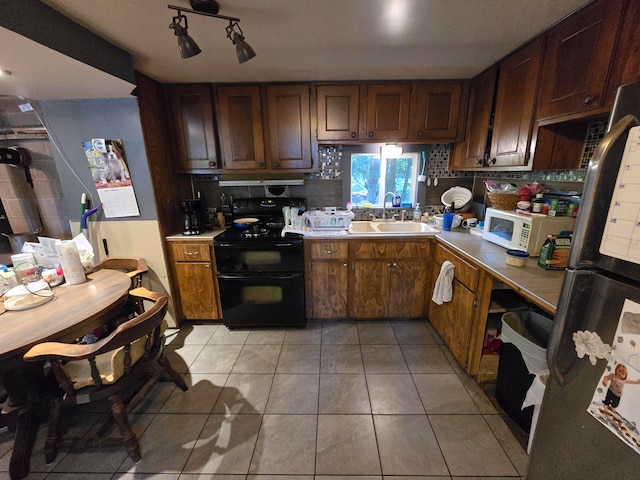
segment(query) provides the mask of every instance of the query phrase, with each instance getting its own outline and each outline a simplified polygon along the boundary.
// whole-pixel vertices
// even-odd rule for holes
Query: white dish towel
[[[445,302],[451,301],[453,292],[454,264],[449,261],[443,261],[439,275],[435,283],[432,299],[436,304],[441,305]]]

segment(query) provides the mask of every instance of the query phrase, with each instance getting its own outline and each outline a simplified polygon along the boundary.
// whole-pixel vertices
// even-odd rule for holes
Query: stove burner
[[[246,238],[256,238],[260,237],[265,236],[269,233],[269,229],[265,227],[257,225],[255,225],[248,228],[248,229],[243,232],[242,236]]]

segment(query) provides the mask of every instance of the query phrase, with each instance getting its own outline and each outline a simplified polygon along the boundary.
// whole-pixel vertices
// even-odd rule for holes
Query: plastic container
[[[413,220],[417,222],[420,222],[421,220],[422,213],[419,202],[417,203],[413,213]]]
[[[528,252],[520,250],[506,250],[506,264],[511,266],[522,267],[526,265],[526,261],[529,256]]]
[[[500,338],[503,343],[501,348],[495,394],[496,400],[508,416],[526,431],[530,430],[534,409],[533,405],[522,409],[522,405],[529,389],[538,373],[547,372],[546,353],[546,348],[553,324],[552,320],[529,310],[517,312],[507,312],[502,315],[502,324]]]

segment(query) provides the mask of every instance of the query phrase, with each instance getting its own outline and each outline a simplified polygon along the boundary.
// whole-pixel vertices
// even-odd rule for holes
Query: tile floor
[[[140,439],[143,459],[135,465],[121,446],[79,451],[62,450],[53,464],[44,464],[43,444],[46,431],[44,424],[39,430],[32,459],[30,479],[65,480],[149,479],[166,480],[384,480],[519,479],[525,474],[528,457],[481,388],[470,377],[466,376],[428,323],[395,321],[359,322],[312,322],[303,330],[229,330],[219,325],[186,325],[180,330],[167,331],[169,358],[191,388],[184,393],[171,383],[159,383],[131,417]],[[12,435],[0,429],[0,479],[7,478]],[[92,427],[102,413],[89,410],[76,415],[71,429],[81,433]]]

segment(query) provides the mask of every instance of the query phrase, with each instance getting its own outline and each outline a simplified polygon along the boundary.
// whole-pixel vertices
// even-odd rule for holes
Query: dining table
[[[48,341],[72,343],[107,322],[109,315],[125,302],[132,281],[126,274],[116,270],[102,269],[89,274],[83,283],[71,285],[64,283],[51,289],[53,294],[50,301],[32,308],[20,310],[7,310],[0,302],[0,378],[8,396],[3,405],[2,414],[14,416],[10,423],[15,430],[13,448],[9,472],[12,480],[17,480],[28,476],[31,452],[39,418],[43,416],[45,395],[43,390],[45,384],[42,364],[25,362],[22,357],[34,345]]]

